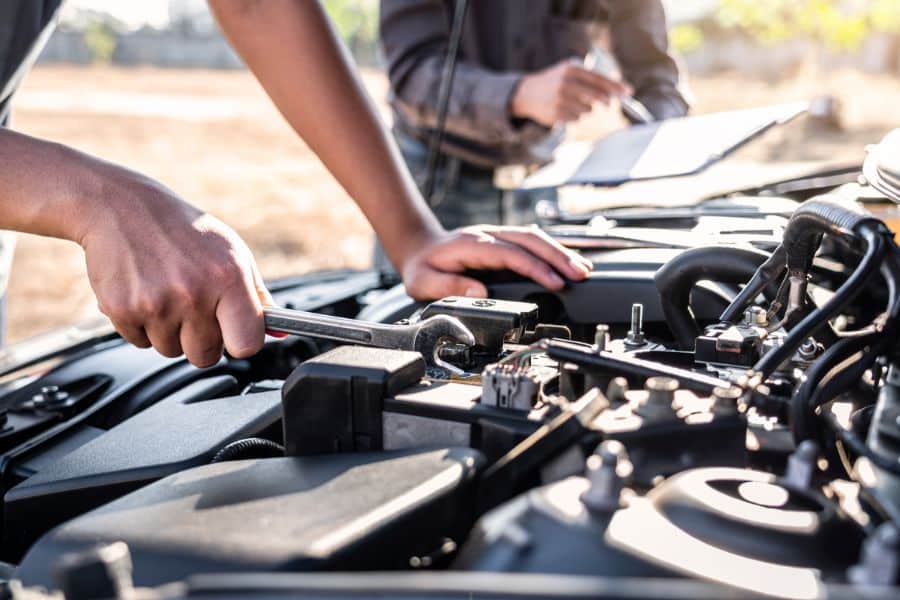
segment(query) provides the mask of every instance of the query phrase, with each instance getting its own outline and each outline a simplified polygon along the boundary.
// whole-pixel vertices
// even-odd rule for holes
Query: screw
[[[485,308],[494,306],[496,303],[496,301],[488,299],[482,299],[478,300],[472,301],[472,305],[476,307],[481,307]]]
[[[595,329],[595,336],[594,338],[595,348],[597,352],[602,352],[606,350],[609,339],[609,326],[605,324],[598,324]]]
[[[809,361],[816,357],[818,350],[818,346],[813,338],[807,338],[798,349],[798,355],[802,360]]]
[[[643,345],[645,342],[644,334],[642,329],[643,321],[643,305],[639,303],[633,303],[631,310],[631,317],[629,333],[625,341],[629,345]]]

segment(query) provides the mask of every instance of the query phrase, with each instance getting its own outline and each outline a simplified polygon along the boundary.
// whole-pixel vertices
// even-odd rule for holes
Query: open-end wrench
[[[419,351],[428,363],[434,363],[436,350],[442,343],[451,342],[474,346],[475,338],[469,329],[456,318],[445,315],[435,315],[412,324],[396,325],[378,323],[274,307],[264,307],[265,328],[268,332],[283,333],[326,339],[347,343],[386,348]]]

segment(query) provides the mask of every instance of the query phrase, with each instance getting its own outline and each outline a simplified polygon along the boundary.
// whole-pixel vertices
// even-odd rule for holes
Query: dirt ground
[[[361,213],[309,150],[284,123],[248,72],[231,72],[41,66],[30,74],[14,103],[13,126],[24,133],[58,141],[143,172],[162,181],[185,198],[232,225],[252,247],[265,277],[272,277],[340,266],[364,267],[369,263],[372,233]],[[792,77],[778,83],[744,80],[738,73],[692,80],[697,112],[709,112],[805,99],[831,93],[842,102],[843,131],[822,131],[798,122],[771,133],[729,159],[732,165],[778,164],[812,161],[843,162],[860,160],[864,144],[875,142],[898,123],[892,107],[900,106],[900,79],[843,72]],[[86,279],[81,250],[69,243],[20,234],[10,283],[9,304],[9,338],[14,341],[94,313],[94,301]],[[621,118],[597,111],[570,132],[573,139],[590,140],[620,125]],[[377,70],[364,73],[365,83],[384,111],[386,80]]]

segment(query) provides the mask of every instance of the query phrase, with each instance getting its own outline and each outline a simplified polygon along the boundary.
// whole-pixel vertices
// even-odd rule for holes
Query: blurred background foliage
[[[364,63],[372,62],[378,54],[378,0],[322,0],[323,5],[334,23],[340,35],[348,45],[353,55]],[[372,57],[371,61],[366,59]]]
[[[799,39],[814,43],[836,53],[857,51],[871,33],[900,35],[900,0],[719,0],[716,8],[707,19],[694,23],[677,25],[672,32],[672,44],[683,53],[695,51],[702,47],[707,36],[719,34],[743,36],[765,46],[772,46]]]

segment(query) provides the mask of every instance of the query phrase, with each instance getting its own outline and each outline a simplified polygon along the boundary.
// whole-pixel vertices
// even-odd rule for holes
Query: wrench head
[[[421,353],[429,363],[433,361],[435,350],[440,344],[450,342],[464,344],[471,347],[475,345],[475,338],[471,331],[457,318],[446,315],[435,315],[417,323],[418,329],[413,340],[413,349]]]

